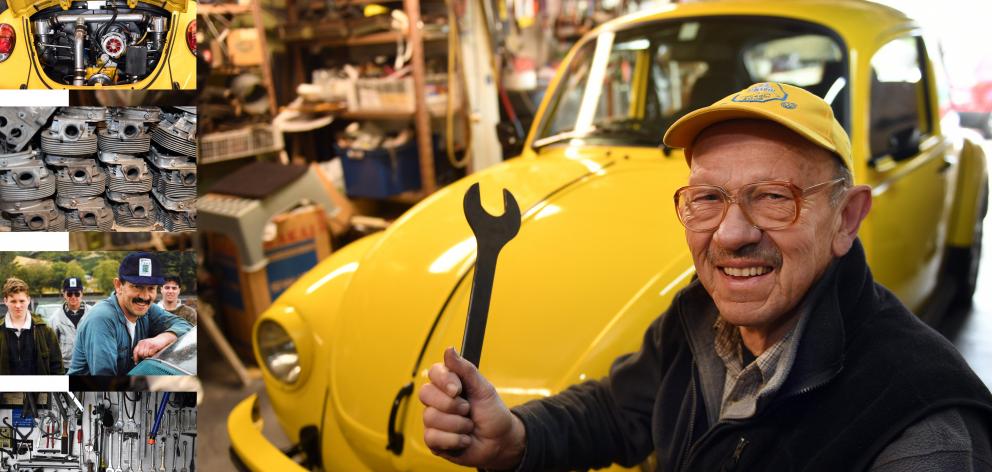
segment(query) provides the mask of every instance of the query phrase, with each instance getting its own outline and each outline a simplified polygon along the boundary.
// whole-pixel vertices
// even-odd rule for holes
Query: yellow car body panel
[[[136,83],[118,85],[93,85],[77,86],[58,83],[45,76],[34,45],[34,37],[30,19],[31,14],[59,3],[49,0],[36,5],[28,0],[14,0],[9,8],[0,14],[0,23],[10,24],[15,30],[17,36],[13,51],[8,59],[0,63],[0,89],[57,89],[80,90],[168,90],[172,89],[191,90],[196,89],[196,57],[186,43],[185,34],[189,24],[196,21],[196,2],[192,0],[174,0],[142,2],[163,8],[170,12],[170,25],[162,54],[163,58],[149,75]]]
[[[891,39],[918,33],[915,24],[894,10],[864,2],[818,0],[707,2],[682,4],[609,22],[582,39],[567,55],[541,103],[522,155],[445,187],[418,204],[382,233],[345,247],[298,281],[261,318],[275,320],[289,309],[306,322],[288,324],[302,342],[301,363],[310,362],[303,385],[286,386],[265,372],[267,391],[284,430],[295,442],[303,426],[319,426],[324,470],[413,471],[464,470],[434,456],[423,444],[422,407],[416,398],[430,365],[439,361],[446,346],[461,346],[475,255],[475,241],[462,213],[462,196],[471,183],[481,182],[483,204],[493,215],[501,212],[500,188],[512,190],[523,212],[521,231],[500,253],[480,368],[510,406],[555,393],[574,383],[605,376],[616,357],[639,348],[646,326],[667,308],[675,293],[692,279],[694,271],[672,200],[674,190],[685,183],[688,171],[682,152],[648,147],[601,145],[572,141],[536,148],[566,70],[579,49],[602,33],[672,19],[701,16],[767,16],[800,20],[829,28],[845,43],[851,88],[849,109],[856,181],[876,187],[876,206],[860,231],[873,271],[915,310],[932,291],[943,248],[970,244],[970,230],[974,224],[975,204],[958,200],[976,197],[978,183],[987,179],[984,156],[933,113],[931,134],[925,137],[919,157],[869,163],[869,119],[871,58]],[[389,428],[403,435],[401,454],[388,451]],[[646,78],[633,78],[634,96],[645,97]],[[931,110],[941,109],[930,83]],[[631,107],[631,115],[643,115],[643,106]],[[936,256],[920,244],[936,244]],[[231,431],[232,444],[241,441],[237,432]],[[412,383],[408,396],[398,393]]]

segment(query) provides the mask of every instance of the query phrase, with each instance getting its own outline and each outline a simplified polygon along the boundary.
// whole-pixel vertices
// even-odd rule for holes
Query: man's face
[[[11,315],[19,317],[24,316],[28,314],[28,308],[30,304],[30,297],[24,292],[18,292],[5,297],[4,301]]]
[[[114,282],[119,304],[124,309],[126,314],[138,317],[144,316],[148,311],[157,294],[157,285],[135,285],[115,278]]]
[[[64,299],[69,309],[74,311],[79,309],[82,299],[82,295],[81,291],[77,290],[68,290],[63,292]]]
[[[162,291],[163,299],[168,302],[172,303],[177,301],[179,297],[180,291],[179,285],[175,282],[171,281],[167,281],[162,287]]]
[[[832,260],[831,240],[839,228],[837,212],[830,204],[831,188],[808,196],[801,208],[799,219],[794,225],[779,230],[763,231],[750,224],[739,205],[731,204],[719,228],[709,232],[686,231],[686,237],[700,281],[712,297],[722,317],[733,325],[771,331],[792,319],[787,313],[794,308]],[[735,196],[740,186],[759,181],[788,181],[802,188],[833,179],[835,166],[830,154],[784,128],[769,122],[755,121],[730,121],[710,127],[701,134],[695,143],[689,180],[690,185],[704,184],[721,186]],[[756,273],[761,275],[739,275],[743,273]]]

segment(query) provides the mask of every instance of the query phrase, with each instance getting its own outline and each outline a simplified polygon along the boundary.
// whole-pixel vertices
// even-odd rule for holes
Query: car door
[[[873,187],[872,231],[872,268],[877,279],[896,293],[910,308],[918,311],[935,288],[946,236],[946,224],[949,213],[948,175],[951,165],[947,160],[948,144],[939,131],[939,125],[934,118],[931,82],[924,44],[920,37],[905,34],[886,43],[871,57],[869,125],[867,132],[870,150],[868,181]]]

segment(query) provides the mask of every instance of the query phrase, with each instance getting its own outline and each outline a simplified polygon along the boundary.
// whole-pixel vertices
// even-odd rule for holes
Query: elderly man
[[[574,386],[557,395],[507,410],[492,385],[451,349],[429,371],[430,382],[421,389],[426,444],[437,454],[459,464],[492,469],[568,470],[639,464],[654,452],[661,470],[823,470],[827,471],[966,470],[991,468],[992,396],[946,340],[918,320],[888,290],[873,281],[856,233],[871,205],[871,189],[852,185],[850,140],[825,101],[797,87],[762,82],[681,118],[664,135],[667,145],[684,149],[690,168],[689,185],[675,192],[675,203],[699,277],[676,296],[668,310],[648,328],[640,351],[617,359],[607,378]]]
[[[68,277],[63,280],[62,287],[62,294],[64,301],[62,309],[55,314],[52,320],[52,325],[58,339],[63,360],[63,365],[68,366],[71,362],[74,345],[78,326],[90,306],[83,301],[83,281],[76,277]]]
[[[94,306],[80,324],[69,371],[70,375],[96,375],[113,376],[126,375],[141,359],[153,356],[192,328],[189,323],[154,304],[158,287],[164,283],[161,264],[156,255],[146,252],[136,252],[127,254],[119,266],[118,277],[114,279],[115,292]]]
[[[5,281],[3,288],[4,302],[7,308],[0,337],[0,375],[60,375],[64,373],[62,360],[56,335],[40,316],[30,314],[29,307],[31,302],[28,284],[14,276]]]
[[[195,309],[182,303],[180,296],[181,291],[180,278],[175,275],[169,275],[164,278],[165,282],[162,287],[162,300],[157,305],[169,312],[182,318],[194,326],[197,324],[197,313]]]

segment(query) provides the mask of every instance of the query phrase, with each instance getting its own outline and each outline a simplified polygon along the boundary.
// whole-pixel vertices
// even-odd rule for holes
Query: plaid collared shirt
[[[757,410],[759,401],[771,395],[780,387],[791,365],[796,346],[794,341],[795,327],[747,366],[743,365],[742,349],[744,349],[739,329],[726,321],[721,317],[717,317],[713,327],[715,331],[714,349],[725,365],[726,372],[722,402],[720,412],[720,419],[741,419],[753,416]]]

